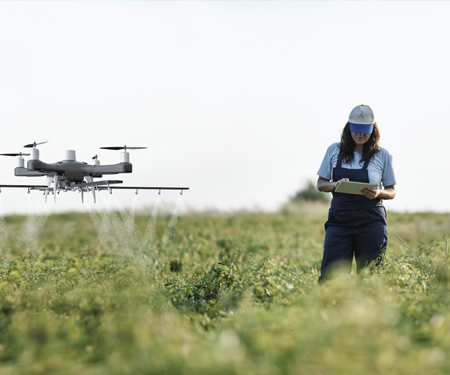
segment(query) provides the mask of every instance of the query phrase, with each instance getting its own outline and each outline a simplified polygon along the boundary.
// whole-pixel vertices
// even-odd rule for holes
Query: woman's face
[[[371,135],[372,134],[355,133],[351,132],[352,137],[356,145],[364,145],[369,139]]]

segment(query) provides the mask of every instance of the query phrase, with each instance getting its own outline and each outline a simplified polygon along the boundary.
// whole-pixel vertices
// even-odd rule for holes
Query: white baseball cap
[[[373,125],[375,122],[374,114],[370,106],[366,105],[359,105],[352,110],[349,116],[350,129],[352,133],[356,133],[371,134],[373,130]]]

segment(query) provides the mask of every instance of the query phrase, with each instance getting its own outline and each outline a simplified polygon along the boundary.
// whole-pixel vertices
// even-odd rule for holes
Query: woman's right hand
[[[335,182],[335,189],[338,187],[341,182],[346,181],[351,181],[347,178],[343,178]]]
[[[335,182],[331,182],[331,181],[322,177],[319,177],[317,183],[317,187],[319,191],[324,192],[333,192],[342,181],[349,181],[349,179],[348,178],[344,178],[339,180]]]

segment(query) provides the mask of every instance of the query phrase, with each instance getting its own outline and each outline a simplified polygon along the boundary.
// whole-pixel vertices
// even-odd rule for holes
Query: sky
[[[61,160],[65,149],[75,149],[79,161],[91,162],[92,155],[99,154],[102,165],[119,162],[120,152],[100,150],[103,146],[147,146],[147,150],[130,151],[134,173],[120,176],[125,185],[160,186],[190,186],[181,199],[183,210],[219,210],[227,212],[257,209],[275,211],[310,180],[316,181],[316,174],[328,146],[338,141],[351,109],[360,104],[371,105],[381,132],[381,145],[393,155],[398,191],[395,200],[384,202],[388,211],[450,211],[449,88],[450,54],[448,50],[450,3],[446,2],[211,1],[29,2],[0,2],[0,153],[25,151],[22,146],[31,142],[50,141],[40,147],[41,160],[52,163]],[[24,213],[43,198],[37,193],[2,189],[1,202],[5,213]],[[45,184],[45,178],[14,177],[15,158],[0,157],[0,184]],[[140,192],[137,198],[130,191],[118,193],[117,200],[127,208],[135,201],[138,207],[152,206],[157,198],[156,192]],[[89,204],[82,204],[78,193],[61,195],[52,209],[56,211],[84,211]],[[161,199],[171,205],[178,201],[178,192],[163,192]]]

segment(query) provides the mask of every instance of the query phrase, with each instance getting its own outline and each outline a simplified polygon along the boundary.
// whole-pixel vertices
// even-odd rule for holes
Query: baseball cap
[[[352,133],[356,133],[371,134],[373,130],[373,124],[375,123],[374,114],[370,106],[366,105],[359,105],[352,110],[349,116],[350,129]]]

